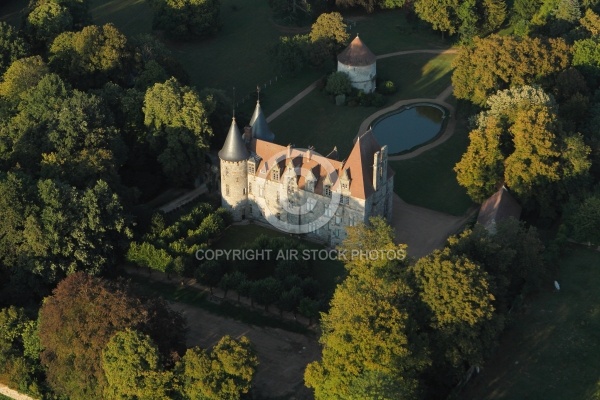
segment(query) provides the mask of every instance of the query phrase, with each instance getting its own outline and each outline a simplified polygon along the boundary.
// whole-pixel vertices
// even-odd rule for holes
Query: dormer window
[[[315,182],[312,180],[307,180],[305,184],[305,190],[310,192],[314,192]]]
[[[349,186],[349,183],[347,182],[342,182],[341,184],[341,188],[344,190],[348,190]]]
[[[251,175],[255,175],[256,170],[256,166],[254,162],[253,161],[249,161],[251,162],[248,162],[248,174]]]
[[[277,181],[279,181],[280,177],[280,173],[279,169],[273,169],[272,172],[272,180]]]
[[[332,196],[331,185],[324,185],[324,196],[329,197],[331,197]]]

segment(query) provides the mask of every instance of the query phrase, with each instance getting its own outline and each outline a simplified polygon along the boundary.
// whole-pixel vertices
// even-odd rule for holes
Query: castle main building
[[[250,219],[270,224],[282,231],[306,235],[335,247],[346,237],[345,227],[368,221],[371,216],[383,216],[389,220],[392,215],[393,183],[393,171],[388,165],[387,146],[380,147],[370,130],[357,138],[348,158],[343,161],[338,161],[336,148],[326,156],[319,155],[312,148],[302,149],[279,145],[273,142],[275,136],[270,130],[258,101],[249,125],[241,133],[234,118],[223,147],[219,152],[220,164],[222,205],[232,212],[234,220]]]

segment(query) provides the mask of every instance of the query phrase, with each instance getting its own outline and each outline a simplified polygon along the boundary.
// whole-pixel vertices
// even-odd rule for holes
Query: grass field
[[[13,400],[9,397],[5,396],[1,394],[0,395],[0,400]]]
[[[394,191],[406,202],[457,216],[462,215],[473,205],[464,188],[458,185],[453,169],[468,146],[468,131],[463,122],[464,118],[459,113],[457,126],[454,135],[444,143],[412,159],[400,161],[393,161],[388,164],[395,170]]]
[[[336,106],[331,98],[325,94],[315,90],[272,122],[270,126],[276,137],[275,141],[284,145],[292,143],[299,147],[315,146],[317,151],[326,155],[334,146],[338,148],[341,160],[347,157],[353,145],[353,141],[363,120],[376,111],[376,107],[364,107]],[[420,97],[434,98],[450,84],[451,62],[453,55],[441,55],[415,54],[384,59],[378,62],[378,74],[388,79],[394,80],[399,88],[398,92],[388,98],[388,106],[399,100]]]
[[[561,286],[560,292],[554,291],[552,283],[548,282],[544,291],[526,302],[505,334],[495,357],[489,361],[482,375],[476,378],[460,398],[478,400],[515,399],[574,400],[594,399],[593,393],[599,389],[600,375],[600,290],[600,253],[580,247],[573,247],[568,255],[561,259],[558,280]]]

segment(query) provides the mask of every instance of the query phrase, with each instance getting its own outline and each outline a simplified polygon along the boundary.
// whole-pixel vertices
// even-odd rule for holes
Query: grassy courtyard
[[[477,377],[460,398],[478,400],[515,399],[573,400],[594,399],[594,393],[599,390],[600,374],[600,343],[598,336],[600,325],[600,253],[580,247],[574,247],[560,260],[558,280],[561,286],[560,292],[555,291],[551,282],[547,282],[543,291],[528,301],[508,329],[494,358],[488,361],[481,376]]]
[[[442,144],[414,158],[401,161],[391,161],[390,166],[395,170],[394,191],[406,202],[449,214],[459,216],[464,214],[473,205],[464,188],[458,185],[453,167],[459,161],[468,144],[468,130],[464,123],[464,117],[459,111],[457,124],[454,135]]]
[[[336,106],[331,98],[325,94],[315,90],[287,111],[271,122],[270,127],[276,135],[276,141],[281,144],[292,143],[299,147],[315,146],[316,150],[322,154],[326,154],[336,145],[342,160],[347,157],[353,145],[353,141],[363,120],[378,110],[374,107],[366,107]],[[394,95],[387,97],[388,106],[399,100],[419,97],[434,98],[450,84],[451,62],[454,56],[450,55],[413,54],[404,56],[394,57],[378,61],[378,74],[395,82],[399,89]]]

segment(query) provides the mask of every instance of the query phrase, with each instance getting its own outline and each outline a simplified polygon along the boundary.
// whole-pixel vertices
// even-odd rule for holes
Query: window
[[[249,183],[248,186],[248,193],[251,194],[252,192],[252,183]]]
[[[309,226],[308,228],[309,232],[315,232],[316,230],[316,226],[315,222],[309,222]]]
[[[261,185],[259,185],[259,197],[263,197],[264,195],[264,187]]]
[[[325,209],[325,216],[328,217],[332,217],[333,214],[331,209],[330,206],[331,205],[327,205]]]
[[[329,197],[331,197],[332,194],[331,189],[331,185],[325,185],[324,188],[324,196]]]
[[[246,188],[243,188],[243,195],[246,195]]]
[[[253,209],[254,211],[254,209],[253,205],[250,205],[249,211],[249,215],[253,215],[254,213]]]
[[[253,162],[249,162],[248,165],[248,174],[253,175],[255,175],[255,163]]]
[[[349,185],[348,184],[347,182],[343,182],[341,185],[342,189],[347,190]]]
[[[349,197],[344,195],[340,195],[339,204],[342,205],[348,205],[349,203]]]
[[[316,200],[312,198],[308,197],[306,203],[307,210],[308,212],[312,212],[314,209],[316,205]]]
[[[277,169],[273,169],[272,174],[272,180],[279,181],[280,177],[279,170]]]
[[[335,222],[337,225],[341,224],[342,220],[343,219],[339,216],[336,216],[335,218]]]
[[[277,191],[276,196],[276,200],[279,204],[280,200],[280,195],[279,191]]]
[[[310,180],[308,181],[306,181],[305,188],[305,190],[310,192],[314,192],[314,181]]]
[[[230,195],[230,191],[229,186],[230,185],[226,184],[226,188],[225,192],[226,196],[229,196]]]

